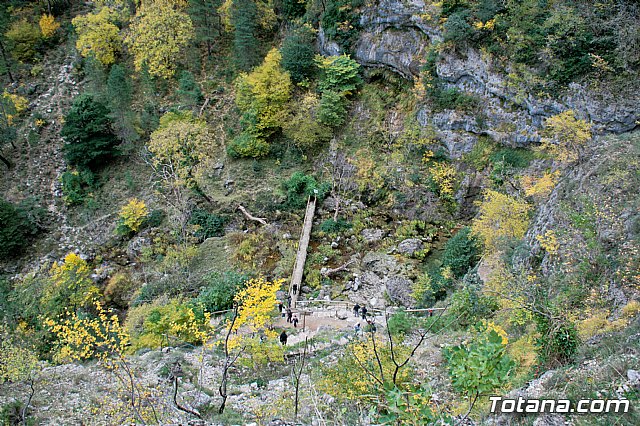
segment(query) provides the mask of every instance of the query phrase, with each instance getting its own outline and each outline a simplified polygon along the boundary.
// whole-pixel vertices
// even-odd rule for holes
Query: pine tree
[[[259,42],[256,36],[258,29],[258,10],[253,0],[237,0],[233,2],[231,17],[232,24],[234,29],[234,53],[237,68],[242,71],[249,71],[260,62],[259,46]]]
[[[182,71],[178,80],[179,86],[177,93],[180,97],[182,103],[186,106],[192,108],[202,103],[204,97],[199,86],[195,80],[193,74],[187,71]]]
[[[189,3],[188,13],[193,23],[195,31],[195,42],[206,49],[207,56],[211,58],[213,51],[213,44],[217,36],[220,36],[222,23],[217,11],[221,4],[221,0],[190,0]]]
[[[313,44],[315,37],[310,26],[305,25],[292,31],[285,39],[281,48],[283,68],[290,73],[292,80],[296,83],[308,78],[311,78],[316,68],[314,62],[314,58],[315,54]]]
[[[109,117],[109,110],[106,105],[90,94],[83,94],[76,97],[70,110],[65,119],[65,124],[61,131],[61,136],[67,140],[64,149],[66,160],[72,165],[76,165],[81,167],[94,168],[101,165],[105,160],[116,155],[117,151],[116,147],[118,140],[112,132]]]
[[[0,72],[5,72],[9,78],[11,82],[15,81],[11,72],[11,64],[9,61],[9,53],[7,49],[7,41],[5,35],[8,29],[10,21],[10,17],[9,13],[7,9],[8,5],[0,5]]]
[[[128,143],[134,142],[138,137],[133,125],[133,120],[131,106],[133,91],[131,80],[125,69],[119,65],[112,66],[107,82],[106,91],[108,105],[111,112],[110,116],[113,122],[116,133],[121,140]]]

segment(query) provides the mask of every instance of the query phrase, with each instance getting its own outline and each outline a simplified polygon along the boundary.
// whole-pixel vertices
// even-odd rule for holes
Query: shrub
[[[52,37],[56,32],[61,25],[55,21],[55,16],[48,14],[43,14],[39,21],[39,26],[43,37],[48,38]]]
[[[461,42],[467,40],[473,32],[471,25],[467,21],[469,13],[466,9],[458,12],[454,13],[449,16],[444,24],[444,40],[446,41]]]
[[[82,167],[93,168],[100,166],[117,154],[117,147],[118,141],[112,131],[109,116],[109,110],[105,104],[92,95],[88,94],[82,94],[75,98],[72,106],[65,119],[65,123],[61,131],[61,136],[67,141],[63,148],[67,160],[70,164]]]
[[[313,47],[315,38],[312,28],[307,25],[295,29],[284,39],[281,50],[282,58],[281,64],[284,69],[290,73],[292,81],[296,83],[312,78],[316,68],[314,61],[315,52]],[[298,0],[292,0],[293,3]]]
[[[536,340],[536,346],[539,361],[543,364],[551,366],[558,365],[562,365],[572,360],[577,351],[579,343],[578,332],[576,326],[572,322],[555,319],[539,314],[535,314],[534,318],[539,335]]]
[[[399,311],[391,316],[388,321],[388,328],[392,335],[397,336],[403,337],[411,331],[415,326],[415,318],[411,317],[407,312],[403,311]]]
[[[330,189],[329,185],[325,183],[319,184],[313,176],[305,174],[301,172],[296,172],[286,181],[282,185],[286,193],[285,207],[291,210],[300,209],[304,208],[306,206],[308,197],[315,195],[320,202],[326,196]]]
[[[245,131],[231,141],[231,142],[227,147],[227,154],[233,158],[258,158],[263,157],[269,154],[270,148],[269,144],[265,140]]]
[[[466,111],[470,111],[477,107],[478,101],[474,96],[461,92],[457,87],[441,88],[441,82],[436,82],[436,83],[429,93],[434,103],[434,108],[436,111],[440,111],[448,109]]]
[[[321,231],[330,234],[337,234],[345,230],[351,229],[352,224],[341,218],[340,217],[337,221],[332,219],[328,219],[323,222],[320,226]]]
[[[514,370],[515,364],[506,353],[506,345],[501,335],[495,330],[491,329],[479,334],[472,342],[444,349],[443,352],[453,387],[457,392],[471,396],[489,393],[502,386],[508,380],[510,373]]]
[[[131,337],[131,349],[135,351],[144,348],[157,348],[164,344],[174,344],[176,340],[181,343],[200,344],[205,336],[209,326],[209,316],[199,309],[178,299],[172,299],[163,305],[144,305],[132,309],[125,323],[126,328]]]
[[[29,22],[25,19],[14,22],[11,25],[5,36],[11,43],[11,53],[19,62],[27,62],[33,59],[36,53],[36,45],[41,41],[41,35],[39,27]]]
[[[332,135],[331,129],[318,120],[319,101],[314,94],[307,94],[291,108],[294,112],[288,121],[283,126],[284,134],[295,142],[298,147],[303,148],[312,148],[317,144],[325,142],[331,139]]]
[[[451,317],[458,318],[459,324],[463,326],[474,324],[481,320],[490,317],[499,307],[498,299],[483,294],[472,286],[464,286],[466,287],[456,292],[452,297],[450,312]]]
[[[198,209],[193,212],[190,219],[190,223],[197,226],[196,227],[195,235],[201,242],[211,237],[219,237],[224,235],[224,226],[228,220],[228,218],[207,212],[208,211]]]
[[[201,305],[207,312],[213,312],[228,309],[232,307],[234,297],[237,292],[249,278],[248,275],[233,271],[227,271],[223,272],[214,272],[204,277],[204,286],[195,300],[194,298],[194,303]]]
[[[80,171],[75,170],[64,172],[61,176],[63,198],[66,204],[71,206],[83,204],[89,195],[91,190],[95,189],[97,186],[95,179],[95,175],[89,170],[84,169]]]
[[[471,267],[477,263],[480,258],[480,249],[476,237],[471,232],[470,227],[465,227],[460,230],[451,238],[447,242],[444,249],[443,258],[443,266],[447,266],[451,268],[452,273],[458,278],[463,276],[468,270]]]
[[[165,217],[165,215],[164,211],[160,210],[156,209],[158,210],[152,210],[146,218],[145,221],[144,226],[147,226],[151,228],[158,227],[160,226],[163,221]]]
[[[138,232],[141,228],[149,214],[148,210],[144,201],[138,200],[137,198],[129,199],[129,202],[121,208],[119,223],[116,231],[121,235],[126,235],[132,233]]]
[[[526,168],[534,158],[534,153],[529,150],[521,148],[511,148],[505,147],[490,155],[490,161],[494,164],[501,162],[510,167],[517,168]]]
[[[133,294],[136,289],[137,285],[128,274],[120,272],[109,278],[104,291],[104,297],[106,302],[122,309],[127,308]]]

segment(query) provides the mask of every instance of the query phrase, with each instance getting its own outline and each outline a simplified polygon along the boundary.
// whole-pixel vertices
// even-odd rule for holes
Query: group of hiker
[[[279,301],[278,305],[278,309],[282,317],[286,317],[286,322],[289,323],[293,324],[294,328],[297,328],[297,325],[299,321],[297,315],[293,314],[292,309],[291,311],[290,305],[285,310],[283,303]]]
[[[362,320],[367,320],[367,313],[368,311],[365,305],[361,307],[357,302],[354,306],[353,310],[355,318],[356,317],[361,316]]]

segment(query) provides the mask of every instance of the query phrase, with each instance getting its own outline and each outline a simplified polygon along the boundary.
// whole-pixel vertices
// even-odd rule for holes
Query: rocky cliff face
[[[637,82],[630,81],[626,88],[617,92],[603,86],[595,88],[583,83],[574,83],[552,97],[541,97],[506,77],[512,70],[507,66],[495,63],[491,58],[472,48],[462,52],[448,51],[442,53],[437,68],[437,75],[449,86],[479,97],[482,118],[478,120],[478,114],[466,114],[451,110],[433,113],[427,102],[417,111],[417,119],[422,126],[432,125],[441,132],[452,156],[457,157],[472,147],[479,135],[489,135],[495,140],[508,145],[523,146],[539,141],[543,119],[568,109],[574,110],[580,118],[587,119],[593,123],[595,131],[601,133],[622,133],[635,129],[640,118],[640,90],[636,90]],[[354,48],[353,57],[365,67],[388,69],[408,79],[415,79],[419,74],[429,46],[442,41],[442,33],[438,23],[438,9],[420,0],[379,0],[366,6],[362,11],[360,19],[361,32]],[[327,39],[321,30],[318,44],[322,53],[332,55],[342,53],[337,44]]]

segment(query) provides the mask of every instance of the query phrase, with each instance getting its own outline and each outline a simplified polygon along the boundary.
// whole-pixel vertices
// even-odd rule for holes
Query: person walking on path
[[[353,309],[354,315],[355,317],[359,317],[358,316],[360,309],[360,305],[356,303],[356,304]]]
[[[283,330],[279,337],[279,339],[282,345],[286,347],[288,336],[285,331],[286,330]]]
[[[367,310],[366,306],[363,306],[361,309],[361,316],[363,320],[366,320]]]
[[[299,320],[298,320],[297,316],[294,316],[292,320],[292,321],[294,328],[297,328],[297,324]]]
[[[298,287],[295,283],[292,287],[292,290],[294,291],[292,291],[294,295],[297,294]]]
[[[278,303],[278,309],[280,313],[282,313],[284,308],[284,306],[282,302],[280,300]]]
[[[361,330],[361,326],[359,322],[355,327],[355,333],[356,335],[360,335]]]
[[[287,296],[287,305],[289,309],[291,307],[291,303],[292,299],[290,294],[288,295]]]
[[[290,308],[287,308],[286,313],[287,316],[286,321],[287,323],[291,323],[292,321],[292,312]]]

